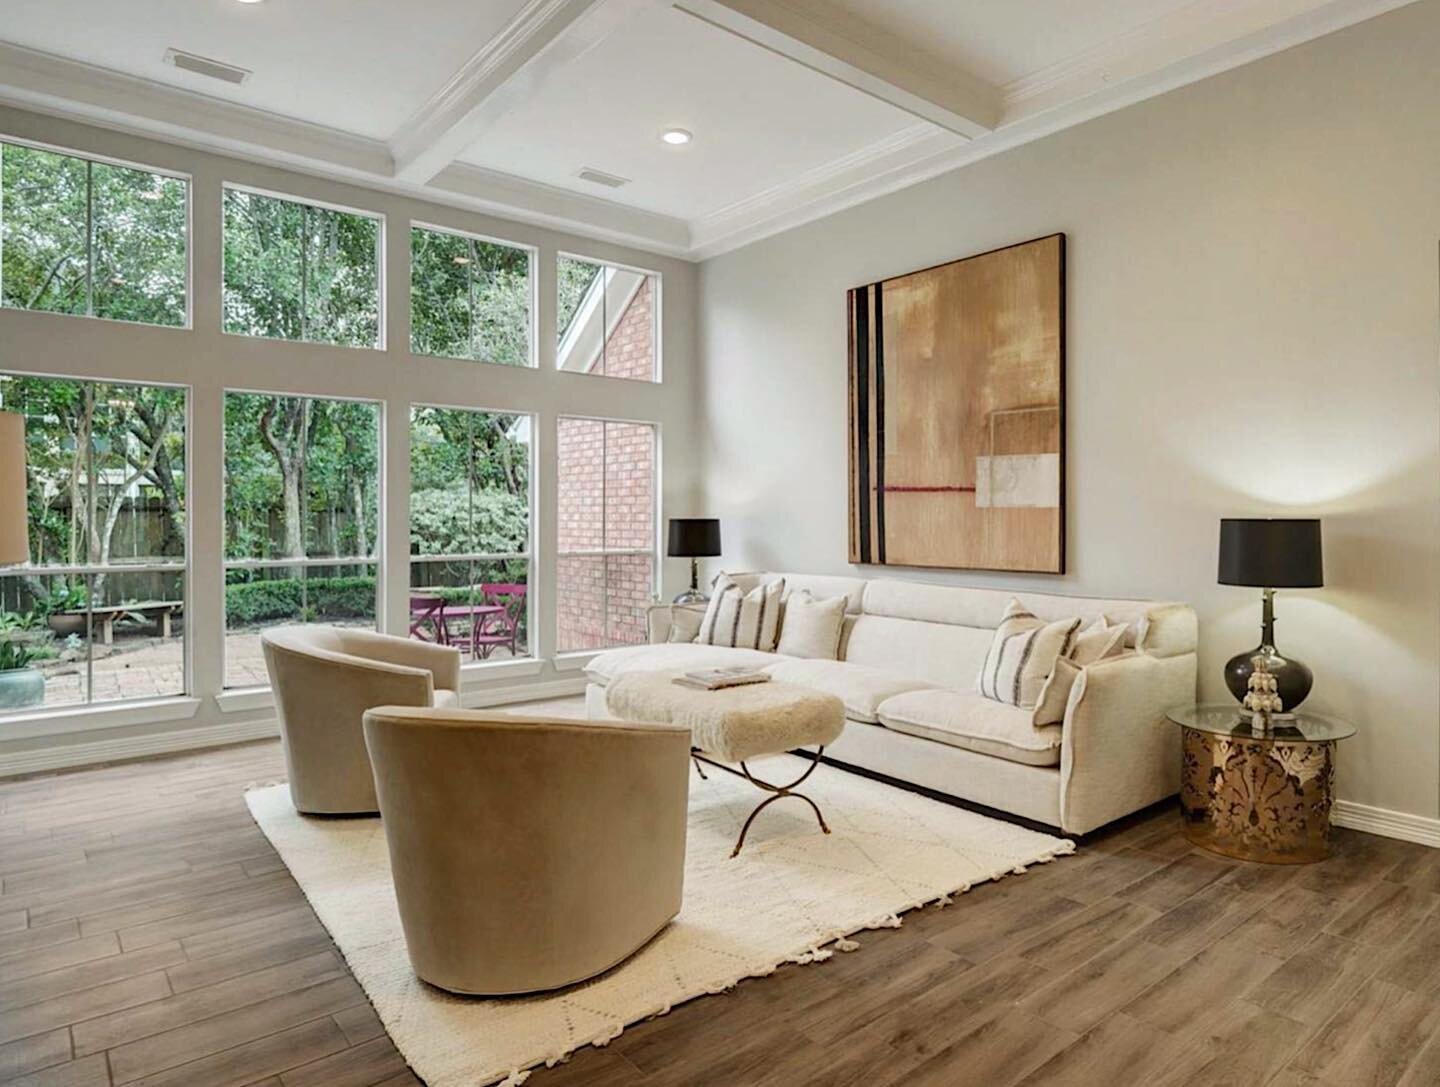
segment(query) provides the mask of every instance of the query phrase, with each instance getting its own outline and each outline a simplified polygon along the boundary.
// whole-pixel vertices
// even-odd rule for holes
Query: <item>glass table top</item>
[[[1251,726],[1252,713],[1235,703],[1223,704],[1178,706],[1165,711],[1169,720],[1183,727],[1218,735],[1226,735],[1249,739],[1301,742],[1327,742],[1341,740],[1354,735],[1357,729],[1347,722],[1302,712],[1289,716],[1271,716],[1270,729],[1262,731]]]

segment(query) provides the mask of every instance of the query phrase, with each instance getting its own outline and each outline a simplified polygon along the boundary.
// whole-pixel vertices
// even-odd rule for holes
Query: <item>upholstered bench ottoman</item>
[[[794,790],[812,774],[825,747],[839,737],[845,725],[844,705],[838,697],[807,688],[770,681],[710,691],[675,685],[673,672],[634,672],[617,677],[604,691],[608,713],[622,720],[668,722],[690,728],[692,753],[703,779],[702,763],[741,776],[770,795],[754,808],[744,823],[731,856],[739,854],[753,820],[767,805],[791,795],[805,801],[814,812],[823,832],[830,833],[819,808],[811,798]],[[754,777],[747,765],[748,760],[810,746],[819,748],[800,778],[780,786]]]

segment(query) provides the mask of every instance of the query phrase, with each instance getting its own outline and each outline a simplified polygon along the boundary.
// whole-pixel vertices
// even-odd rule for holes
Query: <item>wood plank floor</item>
[[[715,1085],[1142,1085],[1152,1087],[1434,1086],[1440,1074],[1440,850],[1339,831],[1334,856],[1321,866],[1286,868],[1241,864],[1189,849],[1169,811],[1137,818],[1085,842],[1076,856],[972,891],[948,907],[909,914],[902,928],[859,935],[861,950],[809,967],[789,967],[628,1030],[606,1049],[581,1051],[567,1066],[535,1072],[531,1087]],[[394,1087],[417,1084],[303,896],[250,818],[241,798],[247,784],[281,779],[279,744],[268,742],[187,756],[0,784],[0,1082],[28,1087]]]

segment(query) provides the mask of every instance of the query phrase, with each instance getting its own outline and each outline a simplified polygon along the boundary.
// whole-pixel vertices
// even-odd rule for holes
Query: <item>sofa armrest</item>
[[[1194,653],[1158,657],[1142,652],[1100,661],[1083,669],[1071,691],[1062,732],[1060,801],[1062,828],[1071,833],[1084,833],[1177,793],[1180,773],[1180,730],[1164,716],[1167,709],[1194,701],[1196,690],[1196,657]]]
[[[704,606],[668,604],[653,604],[647,610],[647,621],[648,639],[651,644],[661,644],[670,641],[672,629],[678,627],[683,636],[681,640],[692,641],[698,632],[706,610]]]

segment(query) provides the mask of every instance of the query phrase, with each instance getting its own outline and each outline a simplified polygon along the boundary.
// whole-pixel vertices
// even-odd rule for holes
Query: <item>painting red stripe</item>
[[[885,485],[882,489],[887,492],[932,493],[957,492],[973,492],[977,489],[973,486],[919,486]]]

